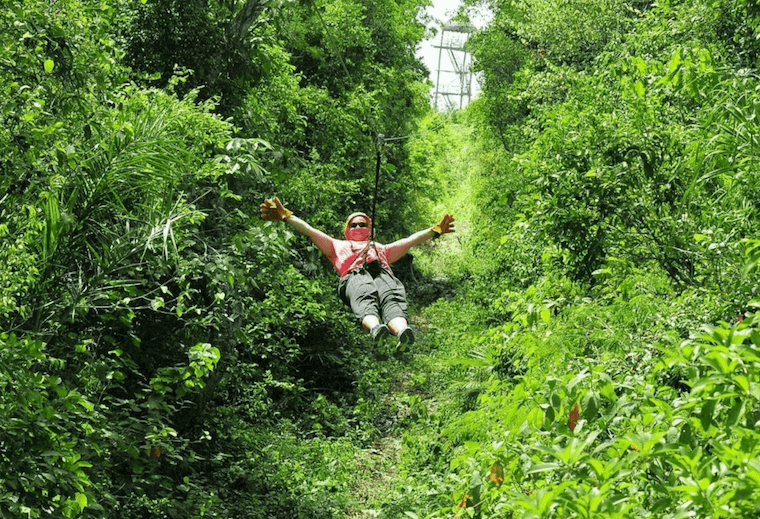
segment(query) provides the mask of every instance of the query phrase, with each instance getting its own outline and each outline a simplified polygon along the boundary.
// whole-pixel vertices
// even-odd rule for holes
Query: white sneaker
[[[407,327],[400,331],[397,336],[398,340],[397,348],[402,348],[407,345],[412,345],[415,340],[415,336],[412,328],[407,326]]]
[[[386,325],[381,323],[374,326],[370,331],[374,341],[378,346],[382,346],[386,339],[391,335],[390,331]]]

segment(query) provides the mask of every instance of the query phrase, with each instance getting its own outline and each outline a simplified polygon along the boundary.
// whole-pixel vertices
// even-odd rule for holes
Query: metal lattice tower
[[[433,47],[439,49],[437,75],[434,102],[434,107],[439,108],[439,96],[445,110],[457,107],[461,109],[472,99],[472,73],[471,69],[472,61],[471,55],[464,47],[470,33],[475,29],[469,24],[448,23],[441,28],[441,44]],[[442,58],[445,49],[450,62],[443,64],[450,69],[442,69]],[[443,83],[441,77],[444,73]]]

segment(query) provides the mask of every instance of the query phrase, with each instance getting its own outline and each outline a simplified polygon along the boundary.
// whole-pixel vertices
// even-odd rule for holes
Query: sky
[[[439,50],[433,46],[441,46],[441,34],[440,25],[448,22],[455,15],[461,0],[432,0],[433,6],[427,8],[427,13],[435,19],[434,25],[438,30],[438,34],[432,38],[423,42],[416,55],[421,58],[430,72],[430,78],[434,85],[431,95],[435,93],[435,84],[438,77],[439,57]],[[460,92],[461,88],[458,76],[453,72],[444,71],[452,71],[456,68],[452,62],[450,53],[444,49],[440,56],[440,65],[441,69],[439,91]],[[456,43],[463,42],[464,36],[446,32],[444,43],[452,42]],[[479,29],[487,23],[487,18],[482,17],[472,19],[473,24]],[[478,89],[477,79],[473,76],[471,86],[473,97],[477,95]],[[446,108],[446,100],[443,96],[439,95],[437,106],[442,109]],[[461,64],[464,57],[464,52],[453,52],[454,56]],[[449,96],[449,101],[459,103],[459,96]],[[462,102],[466,104],[466,97]]]

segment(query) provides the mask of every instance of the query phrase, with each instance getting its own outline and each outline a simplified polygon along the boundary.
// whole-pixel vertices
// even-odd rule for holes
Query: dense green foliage
[[[760,363],[757,274],[760,262],[758,158],[760,11],[751,1],[501,0],[469,3],[490,8],[494,20],[469,41],[482,81],[482,93],[465,111],[442,114],[429,110],[424,69],[413,54],[424,35],[421,0],[323,1],[26,0],[0,12],[0,138],[0,517],[439,518],[746,518],[758,516]],[[382,179],[377,201],[379,241],[402,237],[448,211],[456,213],[458,234],[425,244],[423,252],[397,270],[406,282],[420,340],[406,357],[375,350],[335,295],[335,273],[309,242],[258,216],[260,201],[276,194],[291,209],[331,235],[339,235],[344,214],[369,209],[377,150],[382,152]],[[376,149],[378,133],[401,138]]]
[[[335,517],[349,507],[354,440],[360,445],[376,435],[374,393],[381,384],[379,370],[369,371],[375,355],[336,297],[333,275],[312,247],[258,215],[258,206],[265,196],[277,195],[315,224],[334,234],[345,214],[368,205],[374,165],[376,133],[398,134],[414,130],[417,116],[427,111],[423,70],[412,54],[425,29],[417,20],[419,2],[212,2],[31,0],[3,8],[0,41],[0,109],[3,118],[0,161],[0,517]],[[388,199],[402,212],[413,206],[408,189],[415,179],[407,169],[403,146],[387,150],[384,173],[397,179],[384,185],[378,198],[384,239],[409,231],[418,221],[390,222]]]
[[[635,2],[522,0],[489,2],[495,19],[469,42],[484,81],[482,94],[459,120],[459,135],[469,134],[468,142],[437,163],[457,161],[470,165],[469,187],[449,193],[452,202],[468,207],[469,233],[447,271],[460,289],[454,301],[439,301],[423,311],[441,350],[432,355],[430,368],[445,374],[437,390],[446,393],[423,403],[436,411],[404,435],[398,482],[384,509],[388,516],[505,518],[603,517],[608,518],[757,517],[760,485],[757,434],[760,363],[760,337],[757,319],[757,184],[752,171],[758,155],[757,114],[759,13],[754,2],[736,1]]]

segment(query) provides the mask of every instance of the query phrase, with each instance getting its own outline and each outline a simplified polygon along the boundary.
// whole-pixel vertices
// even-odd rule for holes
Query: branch
[[[237,45],[244,40],[251,25],[257,20],[268,4],[268,0],[247,0],[240,11],[237,13],[227,28],[226,33],[228,44]]]

